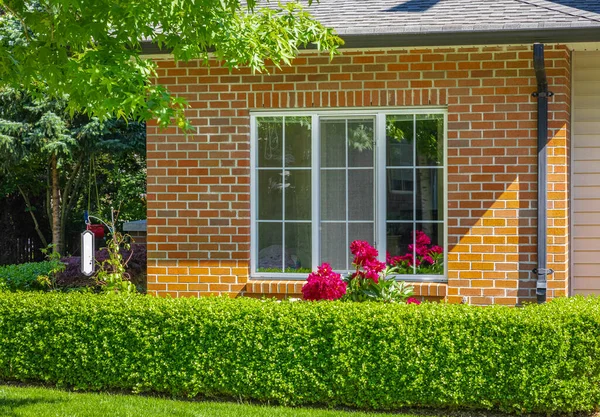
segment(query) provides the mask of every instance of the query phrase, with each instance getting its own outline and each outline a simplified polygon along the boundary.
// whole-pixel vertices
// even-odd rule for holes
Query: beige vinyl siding
[[[572,233],[573,237],[572,248],[573,267],[572,272],[572,294],[600,294],[600,52],[584,52],[574,51],[573,56],[573,121],[572,132],[573,136],[572,171]]]

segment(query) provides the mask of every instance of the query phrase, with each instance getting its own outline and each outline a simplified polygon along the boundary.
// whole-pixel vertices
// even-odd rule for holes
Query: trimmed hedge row
[[[226,396],[295,405],[322,404],[391,411],[406,406],[492,408],[516,412],[566,412],[595,410],[600,403],[600,300],[592,298],[563,299],[521,309],[500,307],[483,308],[441,304],[405,305],[329,302],[279,302],[248,299],[161,299],[144,296],[100,296],[92,294],[73,294],[0,293],[0,378],[44,382],[84,389],[131,389],[138,392],[150,391],[179,396]]]

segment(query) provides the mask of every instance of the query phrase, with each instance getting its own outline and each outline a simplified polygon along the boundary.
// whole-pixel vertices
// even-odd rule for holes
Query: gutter
[[[422,31],[418,32],[391,32],[356,29],[351,31],[340,29],[338,34],[345,42],[341,49],[371,48],[376,49],[398,47],[402,48],[411,47],[499,45],[509,44],[518,45],[526,45],[534,42],[555,43],[561,43],[600,42],[600,26],[585,26],[583,27],[559,27],[543,29],[538,28],[520,29],[477,30],[472,28],[468,29],[463,28],[433,32]],[[161,49],[155,44],[148,40],[142,40],[141,45],[142,55],[158,55],[172,53],[168,48]],[[308,45],[306,49],[315,49],[315,45]]]
[[[547,276],[555,272],[551,269],[547,269],[547,153],[548,131],[548,98],[554,95],[552,92],[548,91],[548,85],[544,60],[544,44],[535,42],[533,52],[533,62],[537,83],[537,91],[531,94],[537,98],[538,105],[537,114],[538,177],[537,226],[537,267],[532,271],[537,277],[536,290],[537,304],[546,302],[547,294]]]

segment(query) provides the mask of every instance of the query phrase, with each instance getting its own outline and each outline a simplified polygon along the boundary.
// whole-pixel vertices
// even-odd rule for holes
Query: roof
[[[347,46],[382,46],[380,41],[385,40],[386,46],[409,46],[430,45],[508,43],[600,41],[600,0],[321,0],[308,8],[313,16],[325,25],[335,28],[338,34],[347,40]]]
[[[144,233],[147,229],[147,220],[138,220],[134,221],[128,221],[123,223],[123,230],[127,232],[138,231],[144,231]]]
[[[600,0],[319,0],[315,0],[307,9],[314,17],[325,25],[334,28],[345,41],[348,48],[465,45],[550,43],[600,42]],[[274,8],[277,4],[276,0],[260,0],[261,4]],[[160,52],[146,43],[143,47],[147,53]],[[305,5],[308,0],[301,0]]]

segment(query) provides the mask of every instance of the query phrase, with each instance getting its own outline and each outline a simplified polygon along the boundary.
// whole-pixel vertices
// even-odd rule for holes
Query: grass
[[[290,417],[385,417],[392,414],[383,414],[304,408],[293,408],[238,404],[229,402],[190,402],[143,396],[110,394],[78,393],[38,387],[24,387],[8,385],[0,385],[0,416],[9,417],[109,417],[164,417],[269,417],[273,416]]]

